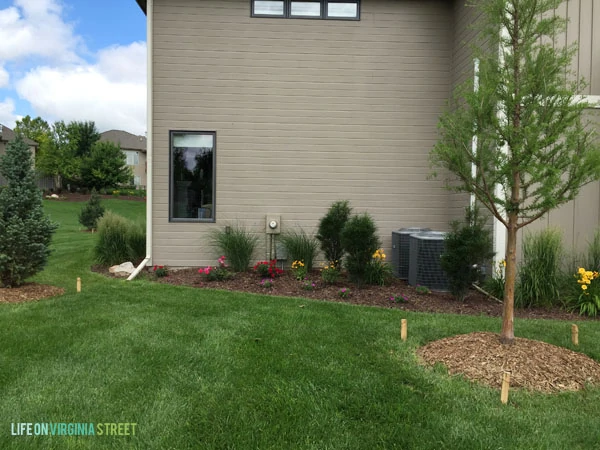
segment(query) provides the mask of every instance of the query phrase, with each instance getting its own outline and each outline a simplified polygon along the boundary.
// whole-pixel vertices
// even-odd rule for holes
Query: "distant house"
[[[16,138],[13,130],[1,124],[0,125],[0,156],[5,154],[7,145]],[[51,189],[55,186],[52,177],[38,176],[37,182],[40,189]],[[36,153],[39,147],[38,143],[25,137],[25,142],[29,145],[33,161],[35,164],[35,159]],[[5,180],[0,176],[0,185],[5,184]]]
[[[147,183],[146,150],[146,137],[136,135],[120,130],[112,130],[101,133],[100,141],[107,141],[119,145],[121,149],[126,155],[126,164],[132,169],[133,175],[133,183],[136,187],[145,188]]]
[[[425,227],[445,231],[450,221],[462,217],[469,198],[445,190],[442,180],[430,180],[429,152],[438,139],[437,122],[455,86],[474,75],[475,62],[469,46],[478,37],[469,26],[478,18],[465,0],[176,0],[136,0],[147,17],[148,41],[148,152],[149,158],[148,251],[154,264],[193,266],[214,264],[218,255],[210,240],[210,232],[236,222],[260,237],[260,259],[269,255],[268,222],[276,217],[282,231],[301,228],[312,232],[333,201],[347,199],[357,212],[368,211],[376,221],[385,250],[391,251],[391,231],[404,227]],[[565,45],[578,40],[581,47],[575,63],[577,73],[590,82],[585,93],[591,100],[600,94],[600,11],[595,0],[568,0],[555,11],[570,18],[569,28],[562,38]],[[600,223],[600,183],[595,183],[582,190],[581,197],[540,221],[540,226],[559,224],[565,229],[565,243],[576,247],[586,243]],[[504,255],[502,228],[494,225],[498,255]]]
[[[15,134],[13,130],[1,124],[0,125],[0,155],[5,154],[6,150],[6,146],[15,139]],[[35,161],[35,157],[38,147],[39,147],[38,143],[30,139],[25,138],[25,142],[29,145],[32,156]]]

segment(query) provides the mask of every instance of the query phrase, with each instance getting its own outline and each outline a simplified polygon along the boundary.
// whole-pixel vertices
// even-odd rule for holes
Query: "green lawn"
[[[422,314],[322,302],[166,286],[142,280],[131,282],[108,279],[90,272],[94,235],[80,232],[76,217],[82,203],[45,202],[46,209],[61,225],[54,239],[54,251],[48,268],[35,279],[67,288],[67,294],[54,299],[16,305],[0,305],[0,449],[376,449],[600,449],[600,387],[573,394],[546,395],[512,391],[508,406],[501,405],[498,391],[476,385],[457,377],[449,378],[441,368],[430,370],[416,364],[415,349],[424,343],[447,336],[474,331],[499,331],[499,318]],[[135,436],[11,436],[11,423],[136,423]],[[556,321],[516,320],[517,335],[570,347],[570,324]],[[600,360],[600,325],[596,322],[580,322],[580,351]],[[143,218],[144,204],[114,199],[103,202],[107,207],[132,218]],[[400,319],[409,319],[409,340],[403,344],[399,338]],[[75,279],[82,277],[83,293],[75,293]]]

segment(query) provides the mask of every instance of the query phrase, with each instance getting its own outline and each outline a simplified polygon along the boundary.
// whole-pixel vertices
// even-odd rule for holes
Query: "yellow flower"
[[[582,267],[581,266],[578,270],[579,275],[580,274],[584,274],[586,272],[584,268]]]
[[[583,291],[584,289],[584,291],[588,289],[586,288],[588,288],[586,284],[583,284],[581,287]]]

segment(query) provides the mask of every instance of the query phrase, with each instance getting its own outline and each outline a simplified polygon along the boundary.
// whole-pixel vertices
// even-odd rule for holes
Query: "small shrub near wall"
[[[351,280],[359,285],[364,283],[371,263],[374,255],[379,248],[380,244],[375,223],[369,214],[365,213],[350,218],[342,230],[340,236],[340,240],[342,247],[346,253],[344,265]]]
[[[492,250],[493,244],[491,233],[485,226],[485,219],[480,214],[477,208],[473,209],[467,208],[464,221],[460,222],[456,221],[451,224],[451,230],[445,237],[445,250],[441,257],[441,266],[448,278],[451,292],[457,299],[463,301],[472,283],[483,281],[483,275],[482,268],[488,265],[494,254]]]
[[[327,213],[319,222],[316,238],[319,242],[326,259],[338,269],[340,268],[344,253],[344,249],[341,240],[341,234],[342,230],[348,221],[351,215],[352,209],[349,205],[349,201],[345,200],[335,202],[331,205]]]

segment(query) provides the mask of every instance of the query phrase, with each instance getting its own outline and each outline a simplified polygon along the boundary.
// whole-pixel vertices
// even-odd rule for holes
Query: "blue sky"
[[[0,123],[12,128],[16,120],[26,115],[39,116],[49,122],[78,120],[83,121],[93,120],[100,131],[120,129],[137,134],[145,133],[146,79],[146,29],[145,16],[134,0],[0,0]]]

